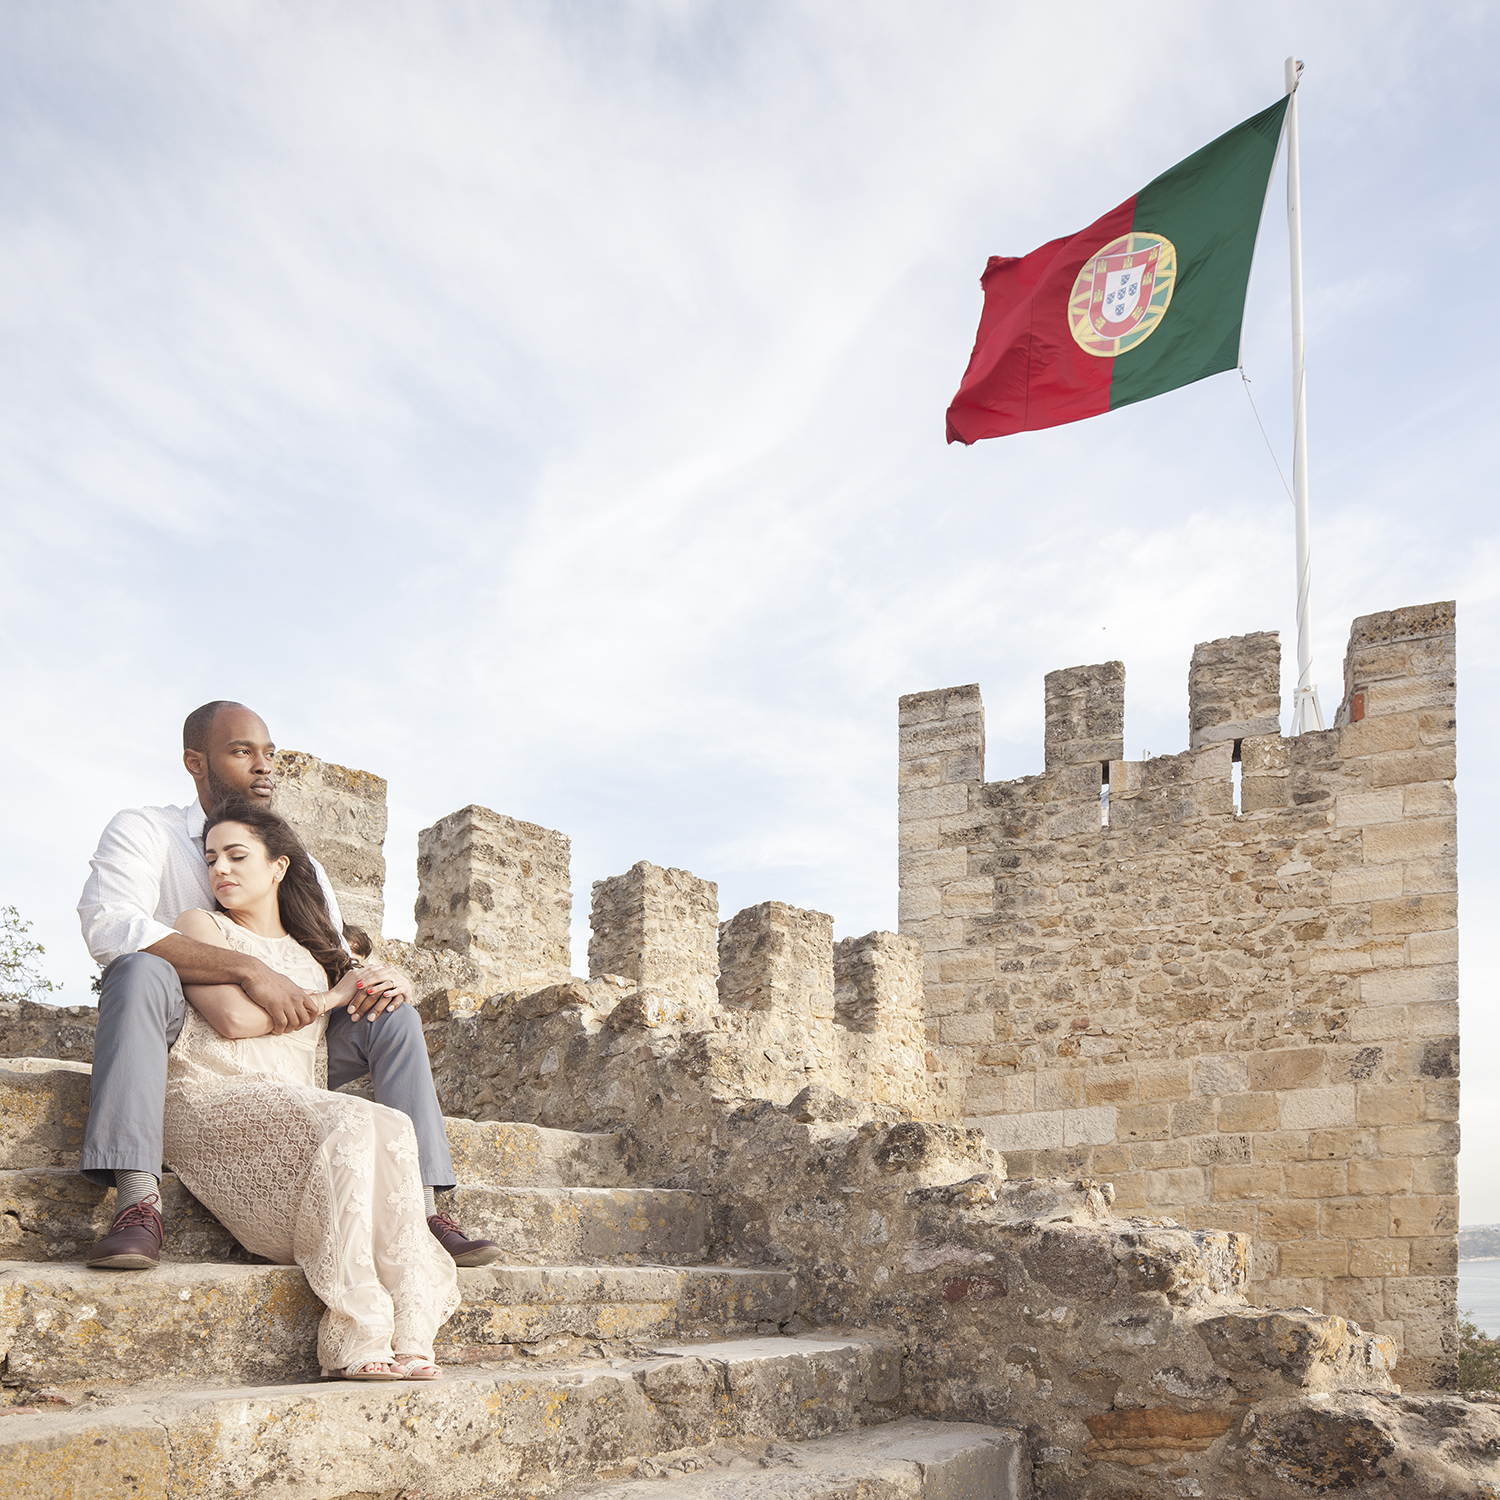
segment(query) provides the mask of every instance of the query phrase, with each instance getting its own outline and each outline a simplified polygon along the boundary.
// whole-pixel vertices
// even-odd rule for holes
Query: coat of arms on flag
[[[1068,302],[1069,325],[1075,341],[1085,352],[1098,357],[1111,357],[1137,345],[1151,334],[1160,322],[1170,302],[1176,278],[1177,259],[1174,245],[1164,237],[1134,230],[1105,244],[1079,271]]]

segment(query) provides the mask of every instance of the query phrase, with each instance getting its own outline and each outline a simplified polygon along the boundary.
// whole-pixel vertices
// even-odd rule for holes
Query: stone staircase
[[[318,1381],[313,1336],[321,1308],[297,1269],[254,1262],[172,1176],[162,1184],[169,1229],[161,1267],[150,1273],[89,1272],[80,1257],[113,1216],[113,1197],[75,1172],[88,1105],[88,1065],[49,1059],[0,1059],[0,1373],[0,1468],[9,1500],[240,1495],[255,1490],[291,1500],[457,1496],[698,1497],[1010,1497],[1030,1493],[1019,1435],[1003,1427],[901,1418],[901,1349],[881,1337],[799,1332],[797,1277],[782,1269],[708,1264],[708,1212],[700,1193],[639,1182],[620,1136],[497,1122],[448,1121],[460,1186],[448,1204],[467,1229],[503,1244],[503,1262],[459,1273],[463,1304],[439,1337],[445,1380],[429,1385]]]

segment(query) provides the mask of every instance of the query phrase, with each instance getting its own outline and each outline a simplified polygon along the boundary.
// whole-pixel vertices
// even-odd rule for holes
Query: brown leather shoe
[[[474,1267],[490,1264],[502,1255],[501,1247],[490,1240],[471,1240],[466,1237],[452,1216],[446,1213],[438,1213],[427,1218],[429,1230],[460,1267]]]
[[[154,1192],[121,1211],[114,1219],[110,1233],[95,1244],[86,1265],[91,1268],[118,1269],[152,1269],[158,1267],[160,1251],[164,1240],[163,1222],[157,1207],[160,1198]]]

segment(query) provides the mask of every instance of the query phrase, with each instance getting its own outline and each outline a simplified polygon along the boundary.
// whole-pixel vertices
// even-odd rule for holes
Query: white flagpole
[[[1290,56],[1285,62],[1285,90],[1289,97],[1286,116],[1287,162],[1287,212],[1290,247],[1290,287],[1293,365],[1293,482],[1295,517],[1297,585],[1298,682],[1294,697],[1292,733],[1295,737],[1308,728],[1325,729],[1316,685],[1312,683],[1312,654],[1310,612],[1310,548],[1307,465],[1300,173],[1296,88],[1303,65]]]

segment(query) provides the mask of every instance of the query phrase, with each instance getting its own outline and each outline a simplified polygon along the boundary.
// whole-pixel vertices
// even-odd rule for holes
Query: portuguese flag
[[[1285,97],[1176,165],[1083,231],[1051,242],[1023,257],[991,257],[981,280],[984,304],[973,354],[947,415],[947,440],[969,444],[979,439],[1050,427],[1101,414],[1238,366],[1244,303],[1255,243],[1287,105]]]

